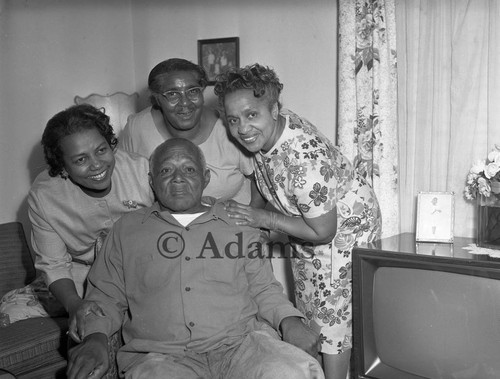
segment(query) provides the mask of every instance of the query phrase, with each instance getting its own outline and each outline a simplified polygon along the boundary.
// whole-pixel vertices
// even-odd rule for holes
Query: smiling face
[[[196,213],[204,210],[201,201],[202,192],[209,182],[210,178],[210,171],[204,168],[198,148],[189,141],[180,139],[171,139],[163,143],[154,153],[150,176],[150,184],[157,197],[161,209],[176,213]]]
[[[281,132],[278,126],[278,104],[270,105],[269,100],[266,96],[258,98],[254,96],[253,90],[241,89],[225,95],[224,104],[227,122],[232,136],[244,147],[249,151],[254,153],[259,151],[266,152],[270,150],[278,139]]]
[[[176,71],[158,75],[155,79],[155,85],[154,96],[161,109],[165,122],[169,128],[173,129],[172,131],[175,136],[182,136],[182,132],[189,131],[199,128],[203,109],[204,101],[203,93],[200,95],[198,100],[191,100],[186,96],[186,92],[193,88],[200,87],[200,80],[198,72],[188,71]],[[162,94],[168,91],[179,91],[184,93],[176,104],[171,104]]]
[[[115,163],[114,153],[104,137],[101,135],[97,129],[83,129],[75,133],[67,136],[61,139],[60,146],[63,156],[64,168],[68,174],[69,178],[88,195],[92,197],[101,197],[107,195],[111,189],[111,177],[114,169]]]

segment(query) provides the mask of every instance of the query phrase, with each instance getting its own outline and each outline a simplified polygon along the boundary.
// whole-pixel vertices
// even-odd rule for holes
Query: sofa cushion
[[[59,363],[64,363],[66,359],[68,322],[67,318],[49,318],[42,317],[38,318],[31,318],[14,323],[6,327],[0,328],[0,367],[4,368],[19,376],[44,366],[50,366]]]
[[[5,294],[0,300],[0,316],[7,315],[12,323],[28,318],[51,317],[68,317],[68,314],[62,305],[49,290],[45,282],[42,277],[39,277],[30,284],[22,288],[13,289]]]
[[[30,318],[50,317],[49,316],[38,299],[32,287],[29,285],[22,288],[15,289],[8,292],[0,299],[0,314],[4,314],[8,315],[11,324],[18,321]]]

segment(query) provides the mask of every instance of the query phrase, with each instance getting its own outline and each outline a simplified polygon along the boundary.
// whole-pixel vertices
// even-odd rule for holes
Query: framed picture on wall
[[[417,197],[416,241],[451,243],[453,242],[454,214],[454,192],[419,192]]]
[[[209,85],[214,85],[216,76],[228,68],[233,67],[239,67],[239,37],[231,37],[229,38],[207,39],[198,40],[198,63],[204,68],[207,73]]]

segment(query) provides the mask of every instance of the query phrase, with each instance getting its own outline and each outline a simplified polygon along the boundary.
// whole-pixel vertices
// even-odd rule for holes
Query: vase
[[[492,190],[490,196],[479,195],[477,199],[478,201],[477,245],[480,247],[496,249],[500,249],[500,183],[494,183],[499,185],[497,186],[492,185]]]

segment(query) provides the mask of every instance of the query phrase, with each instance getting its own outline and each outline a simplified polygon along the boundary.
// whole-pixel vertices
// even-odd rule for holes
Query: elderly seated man
[[[185,139],[175,138],[166,141],[157,147],[150,158],[150,183],[158,201],[152,206],[127,214],[115,223],[89,274],[87,300],[95,301],[105,316],[92,312],[85,318],[83,342],[70,351],[68,374],[69,379],[101,377],[108,369],[107,338],[122,328],[124,343],[117,356],[120,373],[126,378],[183,378],[248,378],[263,379],[325,378],[318,360],[319,335],[302,322],[302,315],[284,296],[282,287],[274,277],[270,262],[260,242],[260,230],[245,226],[238,226],[227,215],[222,202],[209,207],[201,203],[202,192],[211,178],[200,149]]]

